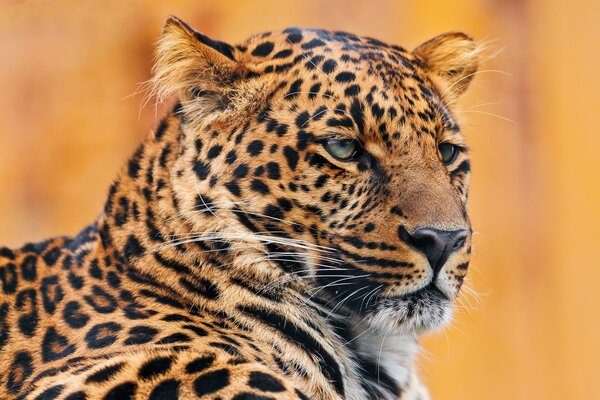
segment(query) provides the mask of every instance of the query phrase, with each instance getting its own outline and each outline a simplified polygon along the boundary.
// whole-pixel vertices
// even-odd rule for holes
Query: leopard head
[[[295,28],[255,35],[236,47],[209,38],[173,16],[167,20],[158,48],[154,85],[159,98],[176,93],[180,101],[182,145],[172,173],[176,199],[182,210],[190,211],[185,219],[191,231],[203,233],[238,256],[234,267],[241,276],[260,276],[273,287],[298,283],[305,298],[330,311],[350,314],[364,319],[371,327],[392,332],[424,332],[447,323],[467,271],[471,250],[471,226],[466,209],[470,170],[469,153],[455,116],[455,102],[465,90],[478,66],[478,45],[462,32],[442,34],[411,51],[370,38],[342,32]]]

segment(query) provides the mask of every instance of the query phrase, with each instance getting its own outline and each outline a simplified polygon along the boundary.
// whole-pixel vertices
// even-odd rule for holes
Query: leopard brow
[[[301,127],[305,127],[310,121],[326,112],[327,111],[338,112],[343,114],[352,120],[354,119],[351,114],[350,114],[345,110],[338,108],[332,108],[325,104],[326,110],[321,111],[312,116],[306,121],[304,123]],[[309,91],[298,91],[294,92],[288,93],[280,98],[284,100],[285,98],[299,94],[309,94],[320,95],[327,98],[333,99],[337,101],[341,101],[338,97],[322,93]],[[364,112],[364,106],[361,101],[359,104]],[[288,111],[293,111],[292,106],[288,106]],[[266,111],[262,116],[264,117],[266,115]]]
[[[330,77],[326,74],[324,72],[321,68],[316,65],[313,61],[309,59],[305,52],[302,52],[301,54],[305,59],[308,62],[318,71],[328,80],[332,83],[334,83],[333,82]],[[289,43],[293,46],[293,42],[288,38],[286,38]]]

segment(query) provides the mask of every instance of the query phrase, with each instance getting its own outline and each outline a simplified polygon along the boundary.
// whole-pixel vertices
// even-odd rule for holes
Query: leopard
[[[165,115],[119,170],[97,219],[73,237],[59,237],[0,250],[0,398],[14,400],[173,399],[300,400],[429,399],[429,394],[416,369],[422,336],[448,325],[467,272],[472,250],[472,226],[466,209],[471,166],[468,148],[459,125],[459,101],[480,65],[480,46],[468,35],[459,31],[441,34],[410,51],[373,38],[339,31],[293,28],[257,34],[235,46],[209,37],[173,15],[166,20],[158,44],[148,94],[166,106]]]

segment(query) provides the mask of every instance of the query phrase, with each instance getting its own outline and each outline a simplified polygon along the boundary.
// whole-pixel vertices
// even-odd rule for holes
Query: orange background
[[[11,245],[59,234],[72,234],[99,214],[110,180],[146,132],[158,121],[152,106],[143,107],[138,84],[149,78],[153,47],[166,14],[177,14],[214,38],[234,42],[256,32],[294,25],[338,29],[371,36],[411,48],[442,31],[461,29],[487,42],[499,53],[484,64],[464,100],[464,129],[473,151],[473,175],[470,208],[475,230],[475,256],[468,283],[478,297],[465,292],[454,325],[425,339],[426,353],[421,359],[422,374],[435,399],[600,399],[600,234],[600,132],[598,125],[600,86],[600,2],[591,0],[383,1],[281,1],[271,0],[169,1],[116,0],[98,1],[66,0],[30,1],[0,0],[0,243]]]

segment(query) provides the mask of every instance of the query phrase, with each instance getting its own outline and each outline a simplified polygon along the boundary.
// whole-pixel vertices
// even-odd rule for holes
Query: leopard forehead
[[[339,117],[324,119],[329,128],[346,130],[364,140],[382,140],[388,148],[392,148],[392,139],[400,139],[400,128],[409,124],[411,131],[434,136],[443,132],[458,132],[459,127],[444,101],[444,96],[427,75],[426,66],[423,60],[397,45],[390,45],[379,40],[349,33],[312,29],[289,28],[279,32],[269,32],[254,36],[235,48],[239,53],[236,58],[253,67],[252,72],[276,83],[274,90],[287,89],[279,95],[281,100],[299,99],[290,109],[316,109],[316,115],[299,115],[297,125],[305,126],[308,121],[302,119],[319,120],[328,107]],[[271,98],[271,103],[276,103],[278,98]]]
[[[284,64],[276,64],[272,68],[267,68],[264,72],[283,72],[292,66],[303,62],[307,71],[322,69],[327,73],[331,73],[339,62],[355,64],[366,63],[374,66],[373,61],[382,66],[392,63],[394,71],[403,68],[414,72],[416,58],[402,47],[385,43],[376,39],[358,36],[350,33],[329,31],[316,29],[287,28],[281,31],[274,31],[252,36],[240,45],[234,48],[244,54],[245,59],[251,62],[262,63],[266,61],[279,61],[284,60]],[[323,63],[320,68],[316,65]]]

